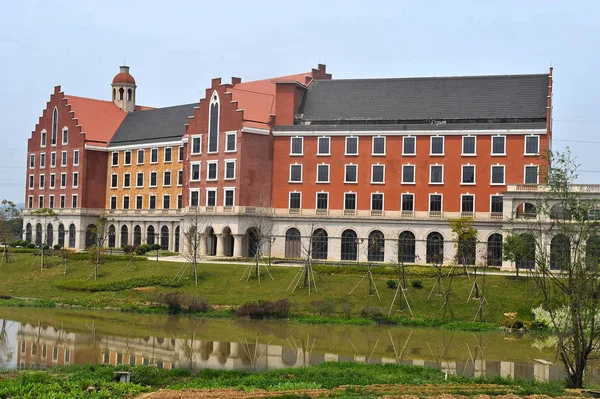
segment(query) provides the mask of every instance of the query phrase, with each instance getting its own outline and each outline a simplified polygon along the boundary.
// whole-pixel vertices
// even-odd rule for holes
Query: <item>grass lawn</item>
[[[40,271],[39,260],[34,264],[35,255],[17,252],[15,262],[1,265],[0,294],[16,297],[49,299],[56,302],[76,305],[119,308],[129,305],[145,305],[156,301],[160,294],[175,292],[206,298],[212,306],[237,306],[249,301],[287,299],[294,303],[298,313],[316,313],[316,308],[311,301],[326,300],[335,303],[335,311],[341,313],[340,303],[348,301],[352,304],[352,313],[357,314],[366,306],[381,306],[386,314],[395,291],[386,287],[386,282],[391,276],[374,274],[381,297],[381,303],[375,295],[368,296],[368,280],[364,280],[351,296],[347,295],[360,279],[360,275],[320,273],[316,279],[318,291],[309,296],[306,288],[297,289],[293,294],[286,290],[298,268],[275,266],[270,268],[273,280],[264,271],[260,286],[256,279],[239,281],[247,265],[235,264],[200,264],[199,271],[201,276],[197,288],[194,283],[191,265],[187,270],[178,287],[167,287],[183,265],[175,262],[136,261],[131,272],[126,260],[108,261],[100,266],[100,272],[97,282],[93,278],[93,266],[82,260],[68,262],[65,276],[60,258],[54,257],[49,258],[49,268]],[[505,312],[518,312],[518,318],[524,320],[532,319],[530,309],[537,305],[534,281],[525,277],[487,276],[485,282],[487,303],[485,310],[488,322],[497,324],[505,320]],[[439,318],[438,312],[443,303],[443,297],[434,294],[429,301],[427,297],[436,280],[430,277],[409,276],[409,280],[418,279],[424,284],[422,289],[412,288],[408,291],[413,311],[418,318]],[[477,300],[466,301],[474,279],[455,275],[452,285],[451,305],[457,320],[472,321],[479,305]],[[396,304],[394,314],[409,317],[408,310],[401,310]],[[450,278],[444,278],[443,285],[447,286]]]

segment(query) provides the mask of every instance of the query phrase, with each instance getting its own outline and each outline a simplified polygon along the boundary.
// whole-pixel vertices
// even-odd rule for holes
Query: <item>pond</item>
[[[377,363],[397,363],[437,368],[449,374],[463,374],[471,376],[500,376],[541,380],[562,379],[564,375],[562,367],[556,360],[554,338],[548,335],[532,334],[512,334],[500,332],[479,333],[448,331],[442,329],[371,326],[304,325],[286,321],[268,321],[217,319],[206,319],[188,316],[145,315],[103,311],[61,309],[1,308],[0,353],[0,367],[4,369],[44,368],[68,364],[144,364],[163,368],[260,370],[309,366],[327,361]],[[589,380],[599,381],[597,370],[591,370]]]

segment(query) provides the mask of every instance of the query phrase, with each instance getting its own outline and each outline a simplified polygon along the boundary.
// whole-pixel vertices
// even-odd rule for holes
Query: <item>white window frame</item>
[[[494,135],[496,136],[491,136],[491,142],[490,155],[493,156],[506,156],[506,136],[504,135]],[[502,138],[503,140],[503,152],[501,153],[495,153],[493,152],[494,148],[494,139],[497,138]]]
[[[349,208],[346,208],[346,195],[350,194],[353,195],[354,195],[355,201],[355,208],[351,210],[357,210],[358,206],[358,197],[357,192],[350,191],[348,192],[344,192],[343,195],[343,209],[346,210]]]
[[[163,194],[162,197],[161,209],[172,209],[171,204],[171,195],[169,194]],[[168,197],[169,206],[167,207],[165,207],[165,198],[166,198]]]
[[[430,156],[445,156],[445,136],[435,135],[434,136],[430,136]],[[433,148],[433,142],[434,138],[437,139],[437,138],[441,138],[442,142],[442,153],[438,154],[437,153],[435,154],[432,152]],[[462,148],[461,151],[462,153]]]
[[[45,200],[44,195],[38,195],[38,208],[42,209],[43,207],[44,209],[45,202],[44,204]]]
[[[445,165],[436,163],[437,164],[430,165],[429,178],[429,184],[432,185],[443,185],[444,183],[444,166]],[[440,166],[442,171],[442,181],[440,182],[432,182],[432,167],[435,166]]]
[[[218,175],[218,165],[219,161],[217,160],[206,161],[207,166],[206,171],[207,175],[206,176],[206,181],[217,181],[219,176]],[[211,165],[215,165],[215,176],[214,178],[210,178],[210,167]]]
[[[197,161],[199,162],[191,162],[190,165],[190,181],[193,182],[197,182],[201,181],[201,162]],[[194,179],[193,176],[193,169],[195,165],[198,165],[198,179]]]
[[[192,207],[197,206],[195,207],[200,206],[200,202],[201,198],[200,194],[200,190],[199,188],[189,189],[189,206]],[[198,204],[196,205],[192,205],[192,192],[194,192],[198,193]]]
[[[159,209],[157,206],[157,195],[153,193],[148,195],[148,209],[150,210],[154,210]],[[154,196],[154,208],[151,208],[151,201]],[[156,236],[156,231],[155,234]]]
[[[490,168],[490,185],[497,186],[501,186],[506,185],[506,169],[505,165],[495,164],[497,165],[491,165]],[[501,183],[494,183],[493,180],[493,168],[495,167],[502,167],[503,173],[503,182]]]
[[[159,162],[159,149],[156,147],[152,147],[154,148],[150,148],[150,160],[149,164],[158,164]],[[155,163],[152,160],[152,153],[155,149],[157,154]]]
[[[117,151],[113,151],[111,154],[111,166],[118,166],[119,164],[119,157],[120,159],[119,152]],[[115,162],[115,157],[114,159],[115,153],[117,156],[116,164]]]
[[[316,165],[316,178],[315,182],[318,184],[325,184],[330,183],[330,164],[322,163]],[[319,168],[322,167],[326,167],[327,169],[327,180],[325,181],[320,181],[318,180],[319,176]]]
[[[233,153],[237,151],[237,131],[227,131],[229,132],[225,132],[225,153]],[[228,140],[229,136],[234,136],[234,147],[233,149],[229,149],[227,148],[229,140],[228,142]]]
[[[59,197],[59,209],[63,209],[66,208],[66,196],[65,194],[61,194]]]
[[[145,149],[138,149],[136,155],[136,165],[143,165],[145,162]],[[142,162],[139,162],[140,154],[142,154]]]
[[[45,189],[45,174],[40,174],[38,178],[38,188],[41,189]]]
[[[66,151],[61,151],[61,167],[65,167],[67,166],[68,158],[68,152]]]
[[[55,173],[51,173],[49,177],[49,188],[53,190],[56,186],[56,175]]]
[[[212,187],[210,188],[206,188],[205,191],[205,206],[208,207],[216,207],[218,203],[218,201],[217,188]],[[208,193],[210,192],[214,192],[215,194],[215,201],[214,205],[208,205]]]
[[[384,192],[374,192],[370,193],[370,211],[372,211],[374,210],[372,206],[373,204],[373,196],[376,195],[382,195],[382,209],[376,211],[381,211],[382,213],[385,209],[385,196]]]
[[[177,187],[179,187],[183,186],[184,178],[184,176],[183,169],[179,169],[177,172]],[[179,181],[179,177],[180,171],[182,175],[181,182]]]
[[[151,170],[149,174],[149,183],[148,187],[151,188],[159,187],[158,186],[158,172],[154,170]],[[157,183],[153,185],[152,182],[152,174],[155,174],[156,176],[155,183]]]
[[[40,147],[42,148],[46,148],[47,146],[47,132],[44,128],[40,133]]]
[[[111,173],[110,188],[113,189],[117,189],[118,187],[118,175],[117,173],[113,173],[112,175]],[[117,177],[116,185],[113,185],[113,177],[117,176],[115,177]]]
[[[67,184],[67,174],[66,172],[62,172],[61,174],[61,178],[60,187],[62,189],[66,188]],[[63,175],[64,177],[64,185],[62,184],[63,182]]]
[[[345,164],[344,167],[344,183],[349,184],[358,184],[358,170],[359,166],[360,165],[351,163],[349,164]],[[346,180],[347,174],[347,170],[346,170],[349,166],[354,167],[356,170],[356,180],[354,181],[350,181]]]
[[[406,184],[415,185],[416,183],[416,165],[408,163],[409,164],[404,164],[402,165],[401,176],[401,184]],[[413,170],[413,180],[412,182],[408,182],[404,181],[404,168],[406,167],[411,167]]]
[[[50,168],[56,168],[57,162],[56,152],[54,151],[50,153]]]
[[[35,169],[35,154],[30,154],[29,157],[29,169]]]
[[[474,215],[476,211],[476,198],[475,194],[467,193],[460,195],[460,212],[472,212]],[[472,196],[473,198],[473,211],[463,211],[462,207],[463,201],[463,197],[465,196]]]
[[[387,138],[386,136],[378,135],[372,137],[372,151],[371,155],[374,156],[386,156],[387,150]],[[376,154],[374,151],[374,146],[376,138],[377,139],[383,139],[383,153],[379,154]]]
[[[73,172],[72,177],[72,188],[78,188],[79,186],[79,172]],[[75,186],[75,181],[77,181],[77,183]],[[74,177],[77,176],[77,178]]]
[[[489,205],[489,210],[491,214],[492,212],[492,203],[493,197],[499,197],[503,198],[503,194],[501,193],[490,194]],[[503,212],[504,210],[504,203],[503,205]]]
[[[68,133],[69,129],[66,127],[64,127],[62,128],[61,143],[64,145],[68,144]],[[65,142],[65,134],[66,132],[66,136],[67,140]]]
[[[55,207],[54,195],[52,194],[49,195],[48,208],[50,209],[54,209]]]
[[[123,152],[123,164],[124,166],[128,166],[132,165],[132,152],[131,150],[127,150]],[[127,163],[127,154],[129,154],[129,163]]]
[[[416,136],[412,136],[410,135],[408,136],[403,136],[402,141],[402,156],[416,156]],[[414,142],[414,152],[412,153],[406,153],[405,150],[405,140],[407,139],[412,139]]]
[[[300,136],[292,136],[294,137],[290,137],[290,156],[303,156],[304,154],[304,137]],[[299,139],[301,143],[301,152],[299,153],[293,153],[293,143],[295,139]]]
[[[386,166],[387,165],[378,163],[376,164],[372,164],[371,167],[371,179],[370,183],[373,184],[385,184],[386,178]],[[379,166],[383,167],[383,181],[381,182],[376,182],[373,180],[374,174],[374,168],[375,166]]]
[[[46,153],[40,153],[40,169],[45,169],[46,167]]]
[[[135,208],[133,209],[143,209],[143,198],[144,196],[140,194],[137,194],[135,198],[136,202],[135,203]],[[142,206],[138,207],[138,199],[140,199],[141,197],[141,205]]]
[[[72,194],[71,203],[71,208],[73,208],[78,209],[80,204],[79,203],[78,198],[78,194]],[[75,206],[72,205],[76,204],[75,205]]]
[[[540,154],[540,136],[538,135],[530,134],[524,136],[524,155],[527,156],[539,156]],[[535,153],[528,153],[527,150],[527,138],[530,138],[533,137],[537,139],[537,150],[539,150]]]
[[[428,196],[428,212],[438,212],[436,211],[432,211],[431,208],[431,196],[434,195],[438,195],[441,197],[440,212],[443,212],[444,208],[443,206],[444,202],[444,197],[442,193],[439,193],[435,192],[433,193],[429,193]]]
[[[114,209],[118,209],[118,197],[115,195],[111,196],[110,195],[109,205],[109,209],[114,210]],[[115,206],[113,209],[112,204],[113,198],[115,202],[114,201]]]
[[[461,156],[468,157],[476,157],[477,155],[477,136],[473,135],[464,135],[466,136],[462,136],[461,149]],[[465,138],[473,138],[474,140],[474,153],[468,154],[470,153],[465,153],[464,150]]]
[[[33,190],[35,185],[35,175],[33,174],[29,174],[28,179],[28,188],[29,190]]]
[[[415,194],[410,192],[406,192],[404,193],[400,193],[400,210],[403,211],[409,211],[414,212],[415,210]],[[403,196],[405,195],[411,195],[413,200],[413,209],[411,210],[405,210],[403,207]]]
[[[163,162],[166,163],[172,163],[173,161],[173,147],[169,146],[165,146],[167,147],[163,147]],[[167,150],[167,149],[170,149],[171,157],[171,158],[168,162],[166,158]]]
[[[192,135],[190,138],[190,154],[193,155],[197,155],[202,154],[202,135]],[[199,141],[199,151],[197,152],[193,152],[194,147],[193,143],[194,139],[198,139]]]
[[[317,156],[330,156],[331,154],[331,137],[327,136],[321,136],[317,138]],[[320,142],[322,139],[328,141],[328,153],[320,153]]]
[[[523,182],[525,184],[539,184],[539,165],[531,164],[527,165],[524,165],[524,169]],[[536,182],[534,183],[526,183],[526,176],[527,168],[536,168]]]
[[[288,209],[302,209],[302,192],[298,191],[292,191],[288,193]],[[298,208],[291,208],[291,195],[292,193],[301,195],[300,196],[300,207]]]
[[[224,180],[235,180],[237,176],[237,164],[236,159],[227,159],[225,160],[224,161]],[[227,177],[227,165],[233,163],[233,177]]]
[[[185,146],[181,145],[176,148],[178,148],[177,153],[177,162],[183,162],[185,157],[185,152],[184,147]]]
[[[346,136],[345,139],[345,149],[344,155],[347,156],[358,156],[359,154],[359,146],[360,140],[359,136]],[[356,139],[357,144],[356,147],[356,153],[349,153],[347,152],[348,146],[348,140],[351,139]]]
[[[28,198],[28,209],[33,209],[33,195],[29,195]]]
[[[122,199],[122,208],[120,209],[133,209],[131,207],[131,199],[129,195],[124,195]],[[125,200],[127,199],[128,204],[127,208],[125,206]]]
[[[303,183],[303,166],[302,164],[294,163],[295,164],[290,164],[289,175],[288,183]],[[300,168],[300,180],[298,181],[293,181],[291,180],[292,170],[292,166],[299,166]]]
[[[324,209],[329,210],[330,208],[330,197],[329,192],[321,191],[315,193],[315,210],[320,209],[316,206],[318,206],[318,195],[321,194],[326,194],[327,196],[327,207]]]
[[[79,150],[74,150],[73,153],[73,166],[79,166]]]
[[[236,191],[235,187],[224,187],[223,190],[223,206],[235,206],[236,201],[235,200],[235,191]],[[232,191],[233,193],[233,204],[231,205],[226,205],[225,200],[226,202],[226,192],[228,191]]]
[[[123,188],[131,188],[131,173],[127,172],[126,171],[123,175]],[[126,181],[126,176],[129,176],[129,185],[127,186],[125,185]]]
[[[138,171],[140,172],[136,172],[136,188],[142,188],[144,187],[145,175],[143,171]],[[142,185],[138,185],[138,177],[141,173],[142,179]]]
[[[163,171],[163,176],[162,181],[163,179],[162,187],[171,187],[172,185],[173,175],[171,170],[167,170]],[[169,183],[167,186],[165,183],[165,179],[166,173],[169,173]]]
[[[461,176],[460,185],[476,185],[477,181],[476,176],[476,165],[466,164],[462,165],[461,166]],[[464,167],[472,167],[473,169],[473,174],[474,182],[472,183],[465,183],[464,180]]]
[[[209,105],[208,119],[207,140],[208,143],[207,148],[207,154],[215,154],[219,152],[220,130],[220,119],[221,107],[219,95],[216,91],[213,91]],[[210,151],[210,146],[211,142],[210,137],[210,130],[212,119],[211,111],[211,107],[213,104],[217,104],[218,108],[216,130],[216,147],[215,151]]]

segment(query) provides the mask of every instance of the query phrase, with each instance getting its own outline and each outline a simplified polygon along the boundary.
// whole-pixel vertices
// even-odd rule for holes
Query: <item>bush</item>
[[[396,289],[397,287],[397,281],[395,280],[387,280],[387,282],[386,283],[388,288],[392,289]]]
[[[365,306],[360,312],[361,317],[380,317],[383,315],[383,311],[381,307],[377,306],[373,306],[367,305],[369,306]]]
[[[265,318],[285,318],[289,317],[291,305],[291,302],[287,299],[282,299],[274,302],[265,301],[251,302],[247,302],[233,311],[234,316],[243,317],[248,317],[256,319]]]
[[[12,247],[28,247],[26,246],[30,243],[26,240],[19,240],[21,239],[13,241],[9,244]]]
[[[329,316],[334,312],[335,308],[335,303],[330,299],[326,300],[320,300],[312,301],[311,300],[310,305],[314,310],[317,313],[321,316]]]
[[[153,251],[156,251],[161,249],[161,245],[156,243],[154,244],[149,248]]]
[[[193,296],[188,298],[188,308],[189,312],[194,313],[203,313],[207,312],[212,309],[208,302],[205,298]]]
[[[31,249],[35,249],[36,247],[37,246],[33,243],[28,243],[26,246],[26,248]]]
[[[350,302],[346,300],[345,300],[340,304],[340,308],[344,314],[346,318],[350,318],[353,308],[353,304]]]
[[[127,245],[122,248],[122,249],[125,254],[130,254],[134,252],[134,247],[131,245]]]
[[[421,280],[412,280],[411,285],[414,288],[420,289],[423,288],[423,285]]]
[[[170,287],[179,287],[184,284],[181,282],[177,282],[166,276],[153,276],[151,277],[141,277],[115,281],[111,282],[83,281],[68,281],[56,283],[53,287],[60,289],[75,291],[99,292],[106,291],[111,292],[118,291],[122,291],[139,287],[157,286]]]
[[[55,244],[53,247],[54,250],[61,250],[62,248],[63,247],[59,244]]]
[[[136,248],[136,253],[139,255],[143,255],[147,253],[147,252],[151,250],[151,246],[147,244],[143,244]]]
[[[177,314],[181,312],[182,306],[184,299],[183,295],[179,293],[174,292],[172,293],[164,294],[159,297],[159,301],[167,306],[167,314]]]
[[[542,321],[532,321],[529,327],[530,330],[537,331],[545,331],[549,329],[549,328],[548,324]]]

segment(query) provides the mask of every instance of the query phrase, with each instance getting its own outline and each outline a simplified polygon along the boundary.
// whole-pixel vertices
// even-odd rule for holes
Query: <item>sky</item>
[[[125,61],[137,83],[137,100],[139,104],[159,107],[199,101],[214,76],[229,82],[230,76],[239,76],[245,81],[308,71],[323,62],[334,78],[365,78],[547,73],[550,66],[554,66],[554,150],[564,150],[568,145],[580,165],[579,183],[600,183],[600,168],[596,158],[600,150],[600,34],[600,1],[479,1],[350,1],[199,1],[57,1],[2,2],[0,18],[0,115],[4,122],[0,127],[0,198],[24,203],[26,175],[26,144],[55,86],[60,85],[66,94],[110,100],[111,80]]]

